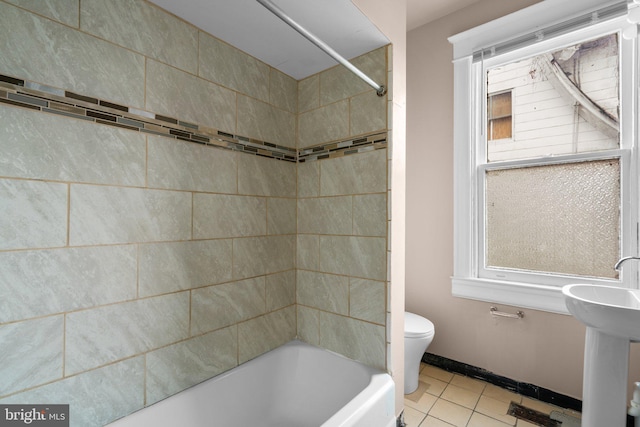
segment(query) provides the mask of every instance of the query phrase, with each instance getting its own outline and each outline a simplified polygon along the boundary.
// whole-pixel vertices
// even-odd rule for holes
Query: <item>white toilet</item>
[[[418,387],[420,362],[425,351],[432,341],[435,333],[434,323],[425,318],[413,313],[405,312],[404,325],[404,333],[405,355],[404,367],[405,371],[404,376],[404,394],[409,394],[415,391]]]

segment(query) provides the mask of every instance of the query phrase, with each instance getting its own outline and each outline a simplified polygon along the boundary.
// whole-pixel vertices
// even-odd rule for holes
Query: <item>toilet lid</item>
[[[413,313],[405,312],[405,316],[404,335],[407,338],[413,338],[433,336],[435,328],[433,323],[427,319],[423,317]]]

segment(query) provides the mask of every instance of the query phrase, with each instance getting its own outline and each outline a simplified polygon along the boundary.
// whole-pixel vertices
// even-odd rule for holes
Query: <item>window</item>
[[[637,194],[638,188],[635,119],[635,38],[621,37],[629,25],[626,19],[627,2],[619,2],[577,18],[563,22],[556,15],[557,26],[539,30],[540,26],[532,23],[534,31],[527,42],[523,36],[474,51],[471,45],[490,37],[493,25],[522,34],[520,23],[568,10],[542,3],[452,38],[455,60],[455,240],[453,292],[457,296],[565,313],[566,309],[560,289],[564,284],[584,282],[631,287],[637,267],[626,268],[621,275],[612,268],[621,255],[637,255]],[[584,13],[585,6],[576,7],[575,12]]]
[[[512,136],[512,108],[511,91],[501,93],[491,94],[488,96],[487,107],[487,116],[488,120],[487,127],[487,141],[493,141],[503,139],[510,139]]]

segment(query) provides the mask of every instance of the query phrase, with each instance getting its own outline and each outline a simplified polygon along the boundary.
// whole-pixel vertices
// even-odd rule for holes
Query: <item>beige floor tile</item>
[[[426,383],[422,381],[418,381],[418,388],[413,392],[409,394],[405,394],[405,400],[408,400],[416,402],[419,400],[429,387],[429,384]]]
[[[417,401],[413,401],[405,398],[405,405],[412,408],[425,413],[429,412],[439,397],[426,393],[424,393]]]
[[[474,412],[472,415],[467,427],[510,427],[513,425],[507,424],[477,412]]]
[[[450,424],[436,418],[429,416],[427,416],[427,417],[422,423],[419,427],[454,427]]]
[[[405,424],[409,427],[418,427],[423,420],[426,416],[426,414],[419,411],[410,407],[405,407],[404,412],[404,416]]]
[[[429,365],[425,365],[423,369],[421,370],[420,374],[435,378],[445,382],[450,382],[454,375],[451,373],[439,368]]]
[[[482,381],[471,378],[461,375],[455,374],[450,383],[451,384],[470,390],[475,392],[482,393],[487,385],[487,383]]]
[[[488,383],[483,392],[483,395],[500,401],[509,402],[513,401],[517,403],[521,403],[522,399],[521,395],[515,393]]]
[[[462,388],[452,384],[449,384],[441,395],[440,397],[449,401],[460,405],[470,409],[474,409],[480,397],[480,392],[476,392]]]
[[[484,393],[480,398],[476,406],[475,411],[483,414],[503,422],[514,427],[516,420],[516,418],[507,414],[510,402],[501,401],[487,396]]]
[[[526,421],[517,419],[507,413],[511,402],[515,402],[542,413],[549,414],[553,411],[560,411],[580,419],[581,414],[575,411],[564,409],[533,399],[522,396],[518,394],[482,381],[457,374],[453,374],[441,369],[425,364],[421,364],[419,389],[415,393],[405,396],[405,417],[408,427],[536,427],[536,425]]]
[[[471,416],[473,411],[469,409],[439,398],[430,411],[429,415],[451,424],[457,427],[465,427]]]
[[[436,396],[440,396],[446,387],[447,387],[448,383],[437,379],[432,377],[427,376],[420,374],[419,381],[427,384],[426,392]]]
[[[526,407],[549,415],[554,410],[558,411],[562,411],[562,408],[557,407],[531,398],[523,397],[521,404]]]

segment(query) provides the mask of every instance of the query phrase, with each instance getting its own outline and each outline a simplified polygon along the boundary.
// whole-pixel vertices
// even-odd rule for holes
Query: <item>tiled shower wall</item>
[[[387,246],[387,150],[377,150],[358,154],[298,164],[297,290],[298,316],[298,335],[305,340],[382,369],[386,368]],[[336,67],[299,82],[299,147],[304,155],[306,148],[320,143],[387,128],[386,99],[377,95],[343,67]],[[355,59],[353,63],[377,81],[386,81],[386,49],[379,49]]]
[[[385,335],[387,290],[386,283],[386,237],[387,233],[386,158],[385,149],[336,159],[299,164],[298,169],[298,197],[297,278],[298,333],[301,338],[311,343],[333,350],[381,369],[385,368],[386,344]]]
[[[385,368],[386,264],[386,149],[350,155],[300,163],[285,162],[46,113],[0,104],[0,379],[0,403],[71,403],[73,425],[99,426],[242,363],[297,336],[378,367]],[[386,129],[386,103],[336,68],[298,82],[143,1],[60,0],[39,2],[14,0],[0,3],[0,36],[6,47],[0,57],[0,74],[18,77],[116,103],[288,147],[305,147]],[[385,81],[386,48],[358,58],[359,66]]]

